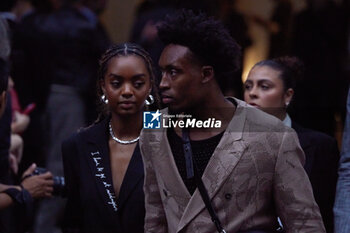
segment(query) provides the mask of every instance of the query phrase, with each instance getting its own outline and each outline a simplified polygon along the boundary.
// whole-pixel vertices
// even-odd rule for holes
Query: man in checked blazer
[[[325,232],[319,209],[314,200],[309,180],[303,168],[304,156],[295,133],[292,129],[285,127],[281,121],[254,108],[249,108],[245,102],[232,98],[225,98],[220,89],[226,84],[239,65],[239,47],[220,23],[201,14],[195,14],[191,11],[185,10],[167,18],[158,29],[159,36],[166,46],[161,55],[159,63],[162,73],[160,88],[163,103],[169,107],[162,111],[162,117],[179,114],[191,115],[192,119],[218,121],[222,122],[218,128],[193,128],[188,129],[195,172],[201,177],[214,210],[226,232],[275,232],[278,227],[277,216],[281,219],[285,232]],[[212,233],[217,231],[199,191],[194,178],[187,178],[189,174],[181,137],[184,131],[181,127],[165,128],[157,129],[143,129],[140,141],[140,146],[145,168],[145,181],[144,185],[146,210],[145,225],[145,232],[194,233]]]

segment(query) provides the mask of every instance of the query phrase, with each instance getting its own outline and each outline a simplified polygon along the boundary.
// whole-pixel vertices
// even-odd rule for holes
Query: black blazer
[[[112,180],[108,141],[109,136],[108,131],[108,118],[99,123],[81,131],[63,142],[62,149],[68,200],[64,216],[63,231],[66,232],[117,233],[121,232],[130,233],[144,233],[144,218],[145,214],[143,185],[144,175],[143,164],[138,144],[137,145],[131,159],[123,181],[118,199],[115,198]]]
[[[333,232],[333,207],[335,198],[336,186],[338,176],[337,173],[339,158],[339,152],[336,140],[333,138],[323,133],[304,128],[292,121],[292,127],[297,133],[301,146],[304,151],[306,159],[304,167],[310,179],[315,199],[319,207],[327,232]]]

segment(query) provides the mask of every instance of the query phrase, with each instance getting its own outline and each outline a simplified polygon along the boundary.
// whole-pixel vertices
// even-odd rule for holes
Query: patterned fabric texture
[[[237,104],[237,109],[231,121],[213,154],[203,174],[202,179],[215,210],[226,232],[235,232],[251,230],[273,230],[277,228],[277,216],[280,217],[287,233],[296,232],[325,232],[319,209],[313,198],[312,189],[308,178],[303,168],[305,158],[294,130],[283,125],[281,121],[259,110],[247,106],[244,102],[234,99]],[[145,182],[144,187],[146,202],[145,232],[164,232],[175,233],[179,232],[204,233],[214,233],[216,229],[197,188],[192,197],[187,190],[177,170],[166,134],[166,129],[161,130],[143,130],[140,141],[141,152],[143,156],[145,171]]]

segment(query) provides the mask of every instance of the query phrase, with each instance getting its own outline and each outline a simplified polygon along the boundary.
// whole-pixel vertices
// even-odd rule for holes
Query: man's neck
[[[221,122],[221,128],[191,128],[189,131],[191,140],[203,140],[212,137],[221,133],[221,132],[225,131],[231,120],[234,114],[236,108],[234,104],[228,100],[221,94],[216,97],[212,98],[208,98],[209,100],[199,105],[195,108],[191,110],[190,114],[191,114],[193,118],[204,121],[210,119],[214,119]]]

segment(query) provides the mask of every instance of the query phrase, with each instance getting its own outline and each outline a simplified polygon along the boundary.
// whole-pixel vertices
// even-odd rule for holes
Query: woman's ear
[[[285,104],[288,106],[292,99],[294,94],[294,90],[291,88],[289,88],[285,93],[284,97],[285,101]]]
[[[202,69],[202,74],[203,80],[202,78],[202,83],[206,83],[213,79],[214,77],[214,70],[212,66],[203,66]]]
[[[99,81],[99,84],[101,89],[104,95],[105,93],[105,82],[103,79]]]

